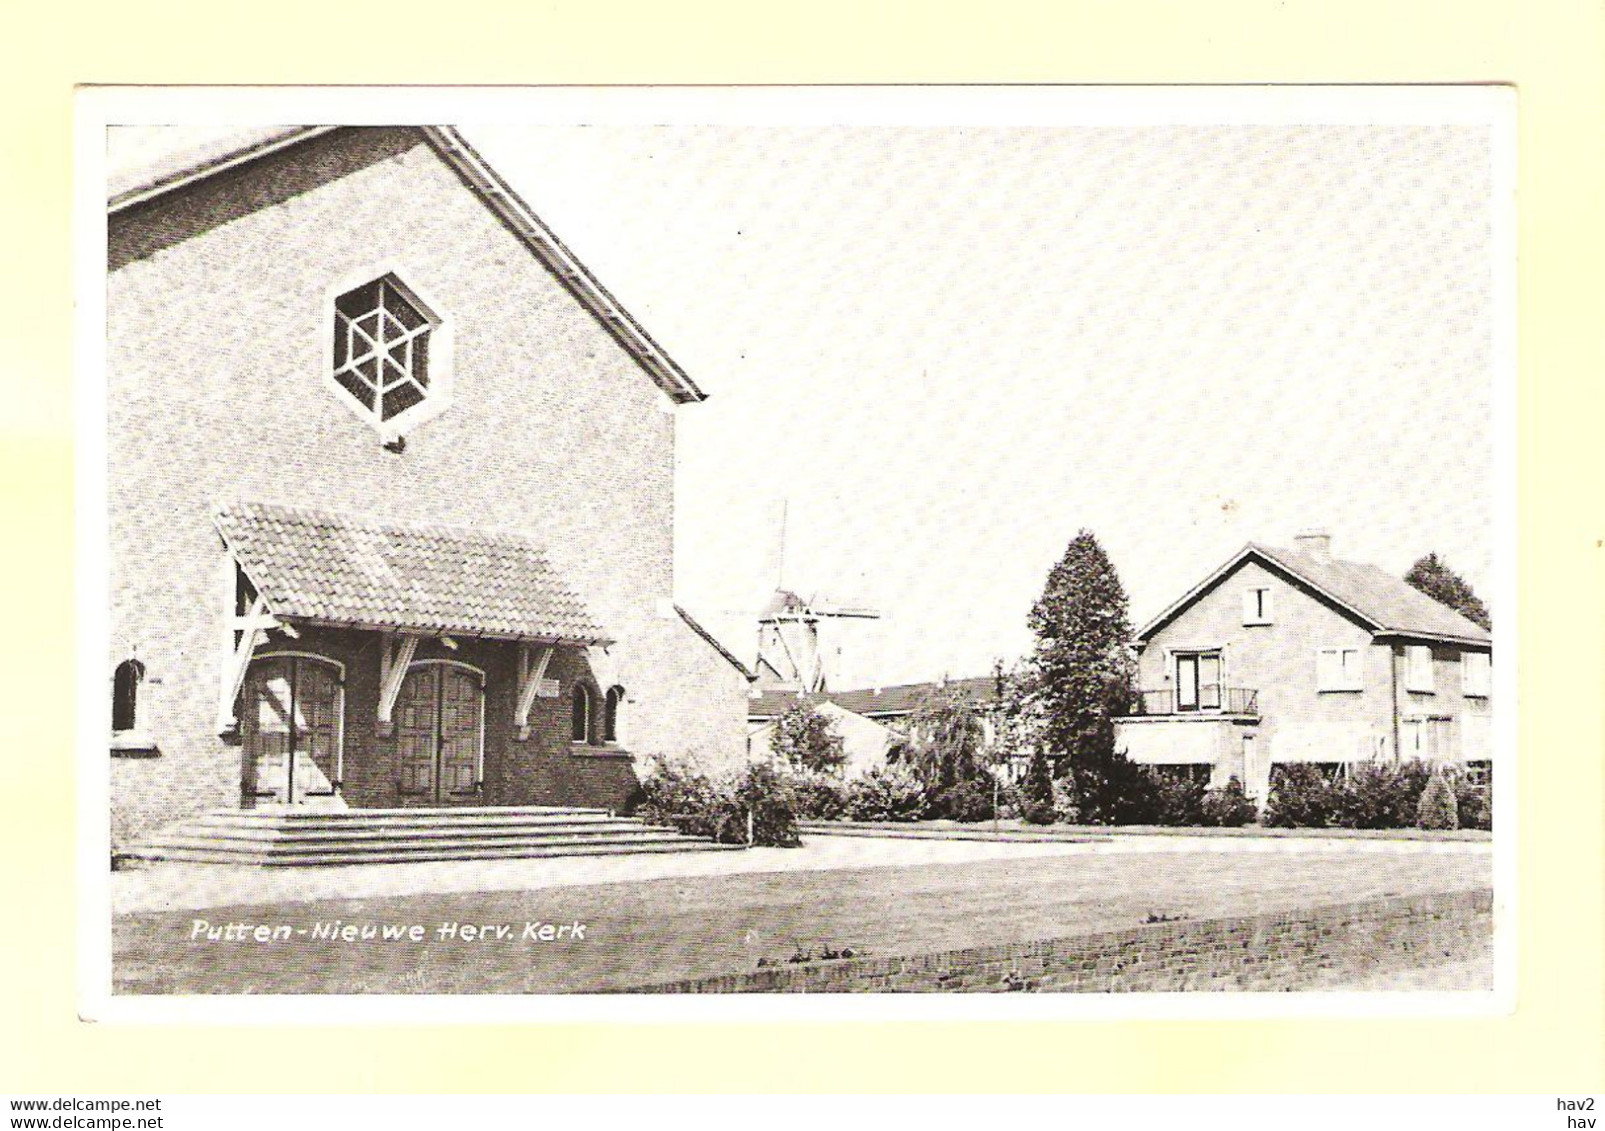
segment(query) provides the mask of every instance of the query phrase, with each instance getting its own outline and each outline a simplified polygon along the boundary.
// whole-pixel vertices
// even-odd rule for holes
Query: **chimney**
[[[1319,560],[1331,560],[1331,535],[1325,528],[1313,528],[1299,532],[1295,537],[1295,549]]]

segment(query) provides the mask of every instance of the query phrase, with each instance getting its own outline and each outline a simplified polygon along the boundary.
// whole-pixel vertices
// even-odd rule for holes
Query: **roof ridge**
[[[1298,549],[1251,541],[1137,632],[1138,640],[1147,639],[1234,571],[1251,555],[1258,556],[1291,576],[1297,582],[1339,606],[1368,626],[1374,635],[1385,634],[1450,640],[1475,644],[1490,643],[1492,635],[1458,611],[1438,601],[1373,562],[1333,557],[1323,558]],[[1418,606],[1422,620],[1412,623],[1411,610],[1397,608],[1400,602]],[[1451,618],[1436,626],[1426,623],[1436,618]],[[1335,571],[1331,577],[1319,576],[1327,568]],[[1379,584],[1388,587],[1379,593]]]
[[[354,529],[408,532],[497,543],[518,542],[544,557],[548,551],[530,532],[499,526],[472,526],[448,523],[425,523],[387,520],[352,511],[248,500],[242,500],[232,504],[218,504],[214,512],[221,516],[234,508],[250,508],[258,511],[289,515],[299,519],[337,523]]]

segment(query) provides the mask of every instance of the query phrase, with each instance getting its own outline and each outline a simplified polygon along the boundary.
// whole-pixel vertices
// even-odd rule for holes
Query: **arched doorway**
[[[340,773],[343,705],[343,670],[337,663],[304,653],[261,656],[252,662],[243,684],[240,719],[246,798],[258,804],[304,804],[309,798],[335,796]]]
[[[398,791],[407,799],[432,802],[473,801],[479,796],[482,770],[484,674],[477,669],[452,661],[424,661],[413,665],[403,683],[395,708],[399,771]]]

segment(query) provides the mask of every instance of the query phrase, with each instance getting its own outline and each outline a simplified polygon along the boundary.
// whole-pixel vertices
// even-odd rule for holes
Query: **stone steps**
[[[533,858],[716,850],[730,847],[594,809],[523,807],[503,809],[484,808],[318,811],[267,809],[211,812],[177,824],[123,851],[134,858],[182,862],[280,866]]]

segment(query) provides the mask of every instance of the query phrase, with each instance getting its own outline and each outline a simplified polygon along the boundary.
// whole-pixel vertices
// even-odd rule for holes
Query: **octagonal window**
[[[440,324],[440,319],[391,272],[335,298],[333,370],[334,381],[379,423],[389,421],[426,400],[430,395],[430,335]]]

